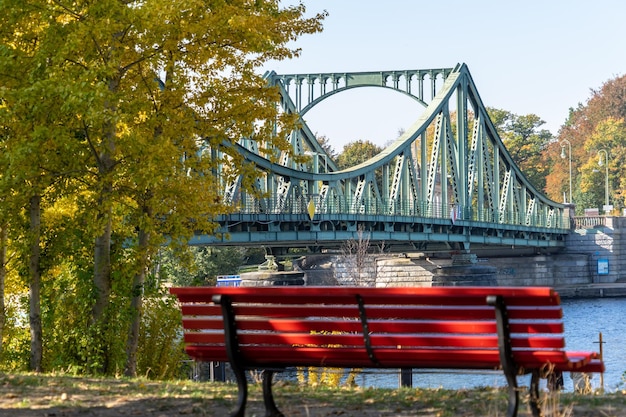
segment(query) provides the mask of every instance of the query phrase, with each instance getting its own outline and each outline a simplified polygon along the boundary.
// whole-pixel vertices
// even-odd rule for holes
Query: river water
[[[605,391],[610,392],[625,388],[623,375],[626,370],[626,298],[599,298],[595,299],[562,299],[564,318],[566,349],[572,351],[600,351],[599,334],[602,333],[603,345],[603,355],[606,371],[603,376]],[[457,373],[437,372],[425,372],[416,369],[413,378],[413,386],[423,388],[437,388],[460,389],[464,388],[506,386],[506,382],[502,373],[494,371],[484,372],[473,372],[461,371]],[[360,386],[398,388],[399,380],[397,371],[368,370],[363,371],[356,380]],[[569,374],[564,374],[564,391],[573,391],[573,385]],[[518,377],[518,385],[529,385],[530,375]],[[600,375],[593,375],[591,382],[594,388],[600,388]]]

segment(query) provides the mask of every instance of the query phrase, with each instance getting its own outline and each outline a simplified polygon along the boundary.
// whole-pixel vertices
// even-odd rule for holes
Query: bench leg
[[[262,372],[262,379],[263,397],[266,411],[265,417],[285,417],[278,409],[276,405],[273,397],[272,388],[272,382],[274,371],[267,369]]]
[[[244,417],[246,404],[247,400],[248,390],[247,382],[244,365],[239,355],[239,346],[237,336],[237,329],[235,321],[235,315],[230,297],[218,295],[213,297],[213,302],[220,305],[224,320],[225,341],[227,353],[232,370],[236,377],[238,388],[237,410],[230,417]]]
[[[508,387],[508,402],[507,417],[517,417],[519,402],[519,392],[516,378],[517,372],[517,368],[513,359],[508,314],[507,309],[502,296],[488,296],[486,301],[488,305],[494,306],[495,315],[498,335],[498,343],[500,359],[502,366],[503,372],[506,378]]]
[[[539,391],[540,375],[538,370],[533,370],[531,374],[531,380],[529,390],[529,403],[533,417],[541,417],[541,411],[539,405]]]
[[[232,413],[230,417],[244,417],[245,413],[245,409],[247,400],[248,390],[247,381],[244,369],[237,366],[234,366],[231,362],[231,367],[235,375],[237,381],[238,389],[237,410]]]
[[[507,417],[517,417],[518,410],[519,404],[519,391],[516,383],[512,383],[509,379],[508,384],[508,400]]]

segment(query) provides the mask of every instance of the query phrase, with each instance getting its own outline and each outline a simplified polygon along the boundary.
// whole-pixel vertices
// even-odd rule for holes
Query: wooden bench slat
[[[498,348],[498,335],[467,335],[425,336],[417,337],[413,335],[391,334],[371,334],[370,339],[374,350],[387,347],[405,348],[452,347],[479,348]],[[301,346],[320,346],[329,348],[349,346],[359,346],[364,349],[364,341],[362,336],[357,334],[328,334],[284,333],[274,334],[262,333],[241,333],[238,337],[241,346],[246,345],[258,346],[265,345],[281,346],[280,345],[293,347],[295,352]],[[539,337],[513,337],[511,341],[513,348],[554,349],[564,349],[565,343],[563,337],[545,336]],[[219,333],[199,332],[184,333],[186,343],[213,344],[224,343],[224,335]]]
[[[558,350],[513,350],[514,361],[521,364],[523,363],[526,368],[536,368],[549,370],[551,366],[561,370],[573,370],[580,366],[584,365],[591,360],[591,356],[576,358],[576,360],[572,360],[565,352]]]
[[[602,373],[606,370],[604,364],[599,358],[595,358],[590,360],[586,365],[578,366],[575,370],[575,372],[588,373]],[[558,369],[563,371],[567,371],[570,369],[564,369],[566,370]]]
[[[186,316],[188,315],[205,316],[222,316],[221,307],[215,304],[197,303],[182,303],[181,308],[182,314]]]
[[[443,320],[439,321],[431,320],[418,321],[400,320],[377,320],[369,322],[370,332],[389,332],[400,333],[404,332],[435,333],[496,333],[496,326],[494,321],[478,320],[471,321],[453,320]],[[267,319],[259,318],[238,321],[238,329],[243,330],[273,331],[296,332],[323,331],[334,330],[344,332],[362,332],[362,325],[360,321],[335,320],[312,320],[304,321],[300,319]],[[563,333],[564,329],[562,321],[546,321],[542,322],[522,321],[513,321],[510,326],[512,333],[529,333],[533,334],[550,333]],[[223,330],[223,319],[220,315],[209,318],[203,318],[187,317],[183,318],[183,326],[187,329],[210,329]]]
[[[294,350],[289,347],[276,347],[260,346],[248,349],[242,346],[241,353],[244,358],[251,363],[276,363],[283,367],[296,366],[329,366],[329,361],[336,365],[338,361],[343,361],[342,367],[372,367],[376,366],[362,348],[348,347],[333,349],[310,347],[302,347],[297,350],[298,355],[294,355]],[[485,350],[433,349],[424,350],[406,349],[379,349],[376,353],[378,358],[387,362],[403,362],[416,360],[422,368],[431,361],[441,360],[451,357],[460,362],[466,362],[479,358],[483,361],[489,360],[495,366],[499,365],[498,351],[494,349]],[[186,347],[187,353],[194,357],[207,359],[226,358],[224,347],[203,345],[190,345]]]
[[[252,346],[256,347],[265,345],[272,346],[284,346],[293,348],[294,353],[298,351],[299,347],[310,347],[317,346],[332,349],[346,347],[359,347],[364,350],[364,341],[362,336],[357,334],[317,334],[295,333],[268,334],[243,333],[237,336],[241,346]],[[384,335],[372,334],[370,338],[374,352],[381,348],[413,348],[438,347],[497,348],[498,344],[497,336],[423,336],[419,338],[408,335]],[[206,333],[195,333],[186,335],[185,341],[196,343],[219,343],[219,336]]]
[[[195,330],[215,330],[223,332],[223,318],[215,316],[211,318],[204,317],[202,318],[194,318],[183,317],[183,323],[184,329]]]
[[[186,353],[191,357],[199,361],[215,361],[228,362],[228,356],[224,346],[220,346],[214,345],[215,346],[199,345],[189,345],[185,347]]]
[[[443,320],[466,319],[493,319],[493,309],[485,306],[460,307],[456,306],[451,307],[443,306],[366,306],[365,310],[370,320],[381,319],[420,319],[424,320],[433,319]],[[326,318],[338,317],[342,318],[351,317],[359,318],[359,311],[356,306],[316,305],[310,305],[300,306],[296,305],[274,304],[258,305],[240,304],[234,306],[235,313],[240,316],[261,316],[267,318],[321,317]],[[509,309],[510,320],[523,319],[562,319],[562,310],[557,307],[526,307],[520,306]],[[214,306],[194,306],[183,304],[183,315],[222,315]]]
[[[361,295],[367,304],[381,304],[392,303],[394,298],[398,299],[402,303],[410,302],[414,303],[420,299],[429,304],[441,301],[444,304],[466,303],[473,298],[477,300],[483,299],[488,295],[503,295],[508,305],[535,303],[539,302],[544,303],[548,302],[552,305],[558,305],[560,301],[558,294],[548,287],[460,287],[432,287],[404,287],[384,288],[350,287],[307,287],[306,291],[302,291],[302,287],[256,287],[253,292],[242,293],[239,287],[219,287],[219,293],[227,295],[236,295],[240,301],[251,302],[271,302],[279,299],[285,303],[297,304],[316,303],[322,297],[331,303],[337,300],[346,300],[342,303],[351,303],[357,294]],[[170,292],[177,295],[181,302],[206,302],[215,291],[215,287],[179,287],[170,289]],[[464,295],[455,299],[455,294]]]
[[[411,367],[420,368],[451,368],[484,369],[486,365],[495,369],[500,367],[499,357],[497,349],[488,350],[450,349],[378,349],[375,356],[383,366],[400,367],[405,367],[407,361],[411,361]],[[251,361],[255,363],[286,367],[295,366],[328,366],[351,367],[376,367],[381,366],[372,362],[363,349],[353,348],[339,348],[330,350],[326,348],[298,348],[298,355],[293,355],[294,351],[289,347],[266,347],[260,346],[252,350],[254,357]],[[549,351],[540,353],[527,351],[514,351],[515,360],[526,362],[529,366],[536,366],[547,371],[552,366],[554,370],[567,371],[590,372],[603,372],[605,368],[602,362],[598,359],[592,359],[589,355],[571,358],[561,352]],[[228,360],[224,347],[191,345],[186,348],[187,353],[194,357],[207,360]],[[246,349],[242,348],[242,355],[246,358]]]
[[[409,305],[418,307],[435,306],[451,306],[459,307],[470,306],[483,306],[487,293],[483,296],[456,296],[452,294],[448,296],[426,297],[422,295],[407,295],[391,297],[384,304],[385,298],[362,297],[366,306],[402,306]],[[305,300],[300,297],[292,297],[285,299],[275,296],[267,297],[247,295],[235,297],[235,303],[241,303],[253,305],[294,305],[298,306],[305,305],[347,306],[354,307],[356,295],[341,298],[329,296],[319,299],[310,298]],[[510,299],[510,306],[539,307],[558,306],[558,297],[548,297],[542,298],[525,297],[521,298]],[[210,298],[199,299],[195,300],[190,297],[180,302],[184,304],[194,305],[190,303],[198,303],[198,307],[204,306],[209,307],[214,306],[208,302]]]
[[[431,320],[493,320],[493,311],[484,308],[448,309],[438,307],[434,308],[410,309],[365,309],[371,321],[380,320],[420,320],[424,321]],[[307,307],[298,308],[281,306],[275,309],[252,307],[240,307],[234,310],[244,320],[249,317],[261,317],[265,319],[289,319],[294,318],[303,319],[316,317],[327,319],[339,318],[344,319],[350,318],[358,319],[359,315],[353,309],[337,309],[330,307]],[[551,308],[539,309],[532,308],[526,309],[520,308],[509,311],[511,321],[520,320],[562,320],[562,310]],[[185,316],[209,316],[214,315],[198,311],[185,311]],[[325,316],[324,311],[328,312]]]
[[[331,350],[324,348],[300,348],[295,356],[289,347],[261,347],[251,352],[250,360],[262,363],[276,363],[283,367],[294,366],[310,366],[314,364],[320,366],[357,367],[401,367],[406,366],[407,362],[414,364],[416,368],[449,368],[452,364],[452,368],[469,368],[474,369],[478,362],[483,368],[487,363],[490,368],[499,367],[499,355],[497,349],[423,349],[419,350],[407,349],[378,349],[375,354],[378,362],[373,362],[363,349],[353,348],[340,348]],[[244,348],[240,354],[246,361],[246,352]]]
[[[363,366],[371,367],[382,366],[400,367],[405,366],[409,361],[417,368],[468,368],[475,369],[490,364],[497,368],[500,364],[498,349],[377,349],[375,355],[379,365],[371,361],[364,350],[352,347],[332,349],[311,347],[298,349],[298,355],[289,354],[292,350],[288,347],[255,347],[253,362],[277,362],[282,366],[289,366],[298,365],[307,366],[311,365],[352,367]],[[583,366],[592,360],[571,362],[563,352],[555,351],[535,352],[520,350],[513,353],[516,360],[544,369],[550,369],[546,364],[552,364],[555,369],[571,371]],[[242,349],[242,355],[246,357],[246,350]]]

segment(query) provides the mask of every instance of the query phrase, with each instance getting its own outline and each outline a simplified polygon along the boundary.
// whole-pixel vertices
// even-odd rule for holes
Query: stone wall
[[[596,283],[613,283],[626,280],[626,218],[622,217],[608,217],[605,224],[591,229],[577,229],[567,237],[565,250],[557,254],[514,257],[483,259],[498,269],[497,275],[499,285],[547,285],[552,286],[575,285],[582,285]],[[608,270],[604,269],[603,266],[608,266]]]
[[[548,286],[581,285],[591,283],[589,258],[587,255],[575,254],[556,254],[554,255],[541,255],[518,257],[505,257],[482,259],[486,263],[496,268],[497,284],[504,286]]]
[[[363,269],[359,278],[353,271],[351,262],[340,256],[333,257],[332,267],[338,285],[360,285],[385,287],[448,285],[492,285],[521,286],[544,285],[548,286],[583,285],[592,282],[592,274],[595,270],[591,263],[595,260],[593,255],[569,254],[565,253],[556,255],[544,255],[517,257],[478,258],[478,264],[468,267],[473,270],[465,275],[471,280],[464,282],[453,277],[461,273],[449,271],[453,268],[449,259],[431,259],[419,256],[412,257],[387,255],[371,255],[368,259],[368,267]],[[486,274],[494,274],[493,278],[485,279]]]
[[[374,286],[376,277],[376,256],[367,256],[362,259],[357,259],[357,255],[337,255],[333,257],[334,271],[334,275],[338,285],[349,286]]]
[[[580,229],[568,236],[566,253],[587,259],[589,268],[589,281],[595,283],[612,283],[626,280],[626,217],[607,217],[605,226],[600,226],[590,229]],[[608,264],[608,272],[598,269],[599,264],[603,266]]]
[[[430,263],[420,260],[402,256],[403,257],[382,257],[376,259],[376,274],[375,281],[377,287],[395,287],[418,286],[425,286],[430,287],[432,282],[433,270],[436,266]]]

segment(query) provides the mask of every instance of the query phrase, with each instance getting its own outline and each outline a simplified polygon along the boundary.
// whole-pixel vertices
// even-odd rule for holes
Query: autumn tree
[[[489,108],[488,113],[507,150],[516,164],[538,191],[544,191],[548,169],[543,158],[543,151],[553,138],[552,134],[547,129],[540,129],[545,123],[540,117],[534,114],[522,115],[517,115],[505,110]]]
[[[7,271],[6,265],[7,263],[7,229],[5,224],[0,229],[0,358],[2,355],[4,347],[3,338],[5,325],[7,320],[5,291]]]
[[[332,144],[329,138],[325,136],[321,135],[322,136],[316,136],[316,139],[321,146],[322,148],[331,159],[335,160],[338,156],[337,152],[332,145]]]
[[[30,369],[41,371],[43,334],[40,301],[42,276],[45,272],[46,261],[42,257],[45,252],[42,247],[42,212],[45,205],[52,204],[68,190],[59,179],[59,172],[73,172],[80,157],[73,132],[68,127],[67,122],[72,115],[68,114],[63,106],[67,85],[60,84],[51,78],[49,72],[53,70],[54,64],[42,43],[46,36],[46,26],[40,20],[49,18],[45,11],[22,4],[18,7],[11,7],[13,2],[3,2],[0,6],[0,39],[0,100],[0,126],[4,127],[0,144],[2,148],[0,188],[3,202],[3,225],[11,225],[11,230],[4,231],[17,243],[18,254],[27,266],[19,270],[29,289],[29,317],[31,340]],[[28,20],[22,17],[20,9],[26,7],[29,11]]]
[[[597,124],[595,129],[585,146],[588,156],[587,161],[580,167],[580,182],[581,200],[585,207],[602,207],[606,201],[606,188],[608,180],[608,192],[609,204],[623,207],[626,188],[626,169],[622,162],[626,156],[626,124],[623,119],[616,119],[612,117],[608,117]]]
[[[582,214],[584,208],[601,207],[604,203],[604,184],[606,175],[605,166],[599,166],[598,150],[605,149],[609,156],[609,182],[610,202],[617,208],[624,206],[625,184],[621,183],[624,176],[621,163],[624,151],[623,134],[623,124],[626,117],[626,75],[606,81],[598,90],[592,90],[589,99],[584,103],[579,103],[575,108],[571,108],[567,119],[559,131],[557,139],[545,152],[551,170],[547,180],[546,190],[549,196],[555,199],[569,189],[569,174],[559,156],[561,152],[560,144],[566,144],[564,140],[570,141],[572,152],[572,167],[573,199],[578,214]],[[569,149],[565,149],[565,156],[569,159]]]
[[[337,164],[340,169],[348,168],[361,163],[373,157],[382,151],[382,148],[367,140],[358,140],[345,144],[337,159]]]
[[[281,7],[278,0],[205,1],[182,4],[170,1],[85,0],[66,3],[37,0],[7,0],[0,3],[1,38],[0,73],[3,123],[12,126],[5,148],[8,160],[21,162],[5,165],[4,177],[11,180],[11,187],[3,188],[3,196],[15,189],[15,210],[28,200],[31,213],[51,209],[59,196],[67,195],[74,208],[73,216],[82,220],[81,235],[93,242],[93,300],[90,311],[90,323],[101,357],[95,360],[96,371],[113,372],[119,367],[108,337],[117,337],[124,310],[131,316],[126,347],[126,373],[133,374],[143,286],[154,252],[167,234],[173,244],[179,244],[196,232],[212,233],[214,215],[229,210],[219,198],[218,165],[226,160],[232,169],[222,175],[256,174],[253,167],[243,164],[240,156],[228,145],[246,137],[283,149],[288,149],[284,136],[295,125],[294,115],[276,114],[277,91],[267,87],[258,70],[265,62],[293,57],[299,53],[287,44],[300,36],[320,31],[324,13],[306,17],[303,4]],[[129,302],[128,306],[112,305],[112,295]],[[31,256],[43,245],[32,239]],[[27,159],[29,144],[38,158]],[[39,224],[31,217],[31,236]]]

